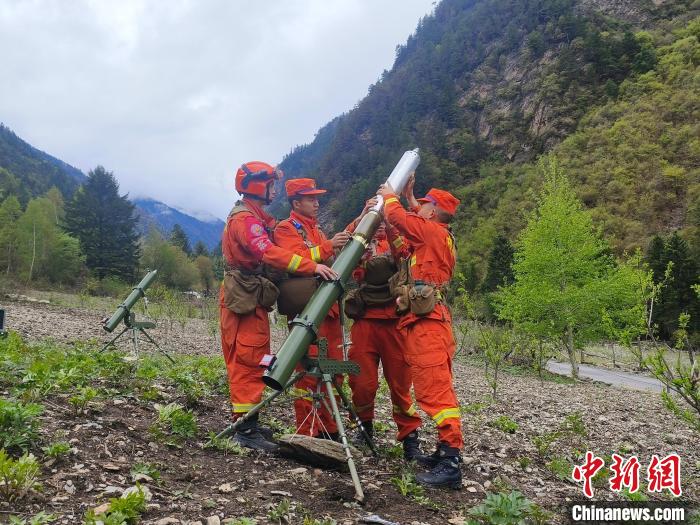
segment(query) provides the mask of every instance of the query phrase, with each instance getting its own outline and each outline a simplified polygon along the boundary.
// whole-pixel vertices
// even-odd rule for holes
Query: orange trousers
[[[262,393],[265,387],[262,378],[264,370],[260,365],[260,361],[265,354],[270,353],[270,331],[267,311],[262,307],[258,306],[254,312],[246,315],[236,314],[221,305],[220,314],[221,337],[223,353],[226,364],[230,393],[230,398],[234,419],[246,413],[262,399]]]
[[[406,327],[407,333],[405,357],[410,367],[416,400],[419,405],[433,420],[438,428],[438,440],[454,448],[462,449],[464,444],[462,435],[459,405],[453,385],[452,368],[452,360],[456,347],[450,322],[428,318],[421,318]]]
[[[363,318],[354,322],[351,333],[353,343],[348,357],[360,365],[360,375],[350,375],[349,382],[352,392],[352,399],[354,407],[362,421],[370,421],[374,419],[375,398],[379,383],[378,368],[381,361],[384,376],[388,384],[393,407],[393,417],[398,429],[397,439],[401,441],[410,433],[420,427],[421,419],[417,414],[411,396],[411,371],[404,357],[405,337],[397,328],[398,319],[371,319]]]
[[[315,393],[320,382],[321,392],[327,397],[326,388],[318,378],[305,376],[296,383],[293,392],[297,397],[294,402],[297,433],[312,436],[317,436],[323,431],[330,433],[338,432],[338,428],[332,413],[321,403],[315,414],[311,394]],[[328,346],[328,357],[334,359],[341,360],[343,356],[342,349],[342,332],[338,318],[326,317],[319,328],[319,338],[326,337]],[[308,354],[311,358],[318,355],[318,345],[310,345]],[[337,389],[342,385],[343,375],[336,375],[334,379]],[[297,371],[303,370],[301,367],[297,367]],[[326,403],[330,404],[326,398]]]

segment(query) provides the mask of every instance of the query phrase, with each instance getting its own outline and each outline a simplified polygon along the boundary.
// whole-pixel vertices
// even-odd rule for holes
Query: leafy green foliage
[[[281,525],[290,523],[291,518],[292,514],[291,503],[288,498],[283,498],[275,507],[271,508],[268,512],[267,517],[270,522],[275,523]]]
[[[144,463],[140,462],[134,464],[131,469],[130,474],[132,477],[132,479],[139,474],[143,475],[148,476],[158,483],[160,481],[161,475],[157,465],[150,463]]]
[[[214,432],[210,432],[208,441],[204,444],[205,448],[211,448],[219,450],[226,454],[239,455],[246,455],[249,451],[239,445],[241,444],[234,442],[230,437],[221,438],[217,438],[217,434]]]
[[[98,391],[94,388],[90,386],[84,386],[79,389],[77,394],[74,395],[69,398],[69,402],[75,409],[77,413],[84,413],[88,407],[91,401],[95,399],[98,395]]]
[[[178,290],[188,290],[199,282],[199,272],[198,268],[181,248],[165,240],[157,230],[151,229],[145,237],[143,245],[143,255],[141,261],[143,267],[150,269],[158,269],[158,279],[159,283]]]
[[[16,516],[10,515],[9,518],[9,525],[44,525],[52,522],[56,520],[57,516],[52,514],[48,514],[42,511],[37,514],[29,518],[25,519],[20,518]]]
[[[21,499],[27,495],[33,489],[39,488],[38,477],[40,470],[40,466],[35,457],[31,454],[25,454],[18,459],[14,459],[7,454],[6,450],[3,447],[0,451],[0,482],[0,497],[9,502]]]
[[[41,448],[46,457],[57,459],[69,453],[71,447],[69,443],[65,442],[55,442]]]
[[[508,494],[499,494],[488,493],[483,503],[470,509],[468,514],[470,518],[467,523],[470,525],[483,524],[516,525],[546,523],[548,518],[536,505],[516,490]]]
[[[166,405],[155,404],[155,407],[158,414],[156,423],[152,426],[152,430],[156,435],[164,438],[168,444],[178,446],[185,439],[195,437],[198,430],[195,415],[176,403],[170,403]]]
[[[122,524],[132,525],[138,522],[140,516],[146,509],[146,504],[145,493],[137,483],[138,490],[130,492],[120,498],[114,498],[110,500],[109,510],[103,513],[97,514],[92,509],[87,512],[85,518],[84,525],[98,525],[101,523],[104,525],[124,525]]]
[[[0,448],[10,450],[19,450],[26,451],[38,441],[39,437],[38,433],[39,425],[38,416],[43,412],[43,406],[33,403],[25,404],[16,400],[0,398]]]
[[[510,434],[514,434],[518,430],[519,426],[516,422],[509,417],[504,415],[497,418],[490,423],[491,426],[500,430],[505,433]]]
[[[501,318],[512,322],[519,328],[535,337],[559,340],[564,343],[572,365],[572,374],[577,378],[578,371],[575,349],[601,336],[605,329],[601,312],[630,309],[644,303],[645,297],[638,295],[637,277],[633,265],[622,265],[620,270],[611,256],[608,247],[593,224],[591,214],[583,209],[568,180],[560,170],[554,158],[540,164],[546,180],[537,209],[533,212],[519,241],[514,267],[515,281],[513,285],[502,289],[497,296],[498,312]]]

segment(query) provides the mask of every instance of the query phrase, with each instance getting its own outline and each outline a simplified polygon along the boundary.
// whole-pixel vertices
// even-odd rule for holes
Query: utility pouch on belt
[[[277,299],[277,304],[279,313],[288,317],[290,320],[302,312],[319,286],[318,281],[315,277],[290,277],[277,282],[277,286],[279,289],[279,296]]]
[[[348,291],[344,301],[344,311],[346,316],[355,320],[362,318],[366,312],[366,304],[363,299],[359,288]]]
[[[224,279],[224,303],[227,308],[237,314],[245,315],[253,312],[258,305],[268,308],[273,306],[279,292],[276,286],[270,281],[261,275],[256,273],[250,273],[235,269],[230,269],[225,272]]]
[[[410,276],[408,264],[408,260],[404,260],[399,265],[399,269],[389,280],[389,287],[391,295],[395,299],[397,307],[397,314],[402,315],[408,312],[410,307],[409,300],[409,282]]]
[[[433,311],[437,303],[437,296],[439,292],[432,286],[424,284],[417,284],[410,288],[409,292],[410,308],[411,312],[416,315],[421,316],[427,315]]]

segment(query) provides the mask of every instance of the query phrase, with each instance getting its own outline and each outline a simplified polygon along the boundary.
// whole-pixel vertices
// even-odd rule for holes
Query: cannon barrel
[[[158,270],[153,270],[147,274],[137,286],[133,288],[130,294],[121,305],[119,305],[111,317],[104,323],[103,327],[106,331],[111,333],[125,317],[138,300],[145,295],[145,291],[152,283],[155,279]]]
[[[318,328],[332,307],[342,295],[346,284],[372,238],[382,219],[380,212],[384,202],[380,197],[379,202],[365,215],[356,228],[352,237],[337,257],[332,267],[339,276],[337,280],[322,282],[302,312],[291,323],[291,330],[268,369],[264,373],[263,380],[266,385],[276,390],[282,390],[294,371],[296,366],[306,354],[310,345],[317,339]],[[405,152],[386,182],[398,193],[402,191],[410,175],[414,172],[420,161],[419,150],[415,149]]]

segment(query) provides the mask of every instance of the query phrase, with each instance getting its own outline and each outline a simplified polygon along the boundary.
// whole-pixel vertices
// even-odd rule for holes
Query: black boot
[[[422,453],[418,439],[417,431],[413,431],[405,437],[402,441],[404,459],[407,461],[420,461],[420,459],[425,457]]]
[[[238,429],[232,440],[244,447],[257,450],[261,450],[270,452],[274,452],[278,450],[279,446],[264,435],[259,426],[257,417],[254,417],[249,420],[244,422]]]
[[[266,440],[270,441],[273,439],[274,431],[270,428],[259,424],[257,415],[252,418],[256,421],[256,426],[259,432],[264,436]],[[235,424],[236,419],[232,420]]]
[[[356,446],[368,446],[362,433],[361,429],[358,427],[356,432],[352,440]],[[373,439],[373,419],[368,421],[364,421],[361,423],[362,427],[369,437],[371,439]]]
[[[440,459],[436,465],[428,472],[416,475],[416,480],[423,485],[431,487],[448,487],[454,489],[460,489],[462,485],[462,475],[460,467],[461,459],[459,449],[450,447],[441,442],[437,454]],[[436,456],[434,454],[428,457]]]

